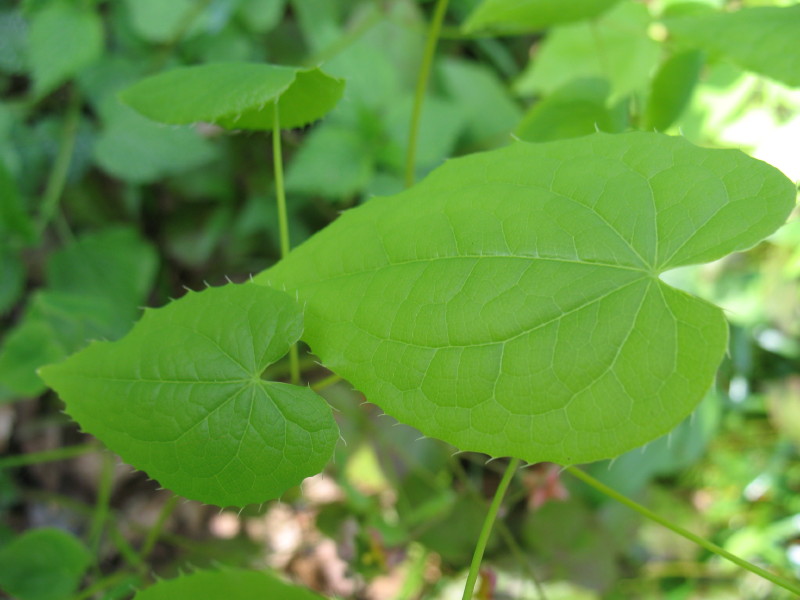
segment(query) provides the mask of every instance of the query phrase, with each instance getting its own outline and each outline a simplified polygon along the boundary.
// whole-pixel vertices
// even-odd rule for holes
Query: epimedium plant
[[[372,201],[347,213],[248,284],[223,286],[188,295],[162,309],[152,310],[121,341],[95,343],[66,361],[40,370],[44,380],[62,395],[70,415],[122,457],[182,496],[222,506],[241,506],[274,498],[322,468],[332,455],[338,432],[329,407],[309,388],[263,381],[260,375],[301,337],[329,369],[345,378],[395,418],[462,450],[570,465],[613,457],[663,435],[690,413],[707,390],[728,343],[722,311],[665,284],[658,276],[671,268],[708,261],[750,247],[781,225],[794,206],[795,186],[777,170],[736,151],[702,149],[659,133],[602,134],[545,144],[517,143],[503,149],[452,160],[405,193]],[[273,74],[271,66],[215,65],[173,71],[147,79],[122,95],[139,110],[168,123],[207,121],[276,131],[292,88],[290,76],[275,86],[262,74]],[[214,73],[226,73],[239,89],[221,82],[200,94],[191,82],[212,82]],[[270,90],[261,98],[246,88],[250,82]],[[299,114],[314,95],[297,93]]]
[[[736,151],[704,149],[658,133],[597,134],[539,144],[517,142],[505,148],[451,160],[402,194],[373,200],[347,213],[290,253],[279,131],[307,124],[325,115],[342,96],[344,83],[317,68],[301,69],[249,63],[219,63],[167,71],[141,81],[121,94],[126,103],[150,119],[172,125],[207,122],[227,128],[272,131],[283,260],[246,283],[192,292],[160,309],[150,309],[127,336],[116,342],[96,342],[63,362],[42,368],[41,376],[65,401],[69,415],[127,461],[182,496],[222,506],[242,506],[274,498],[326,466],[339,434],[328,404],[301,383],[295,343],[301,338],[330,370],[347,380],[393,417],[459,449],[512,458],[491,508],[486,532],[518,463],[550,461],[567,466],[613,457],[665,434],[690,413],[708,389],[727,344],[727,325],[719,308],[665,284],[659,276],[673,268],[710,261],[752,246],[782,225],[794,205],[795,186],[775,169]],[[578,3],[565,14],[553,2],[533,1],[521,13],[512,2],[489,0],[465,23],[468,30],[524,31],[601,15],[617,2]],[[174,597],[202,590],[281,586],[281,597],[307,597],[307,592],[252,574],[198,574],[145,589],[139,597]],[[437,3],[418,89],[422,90],[447,2]],[[289,352],[292,384],[264,380],[264,370]],[[674,30],[701,46],[726,37],[718,32],[703,39],[685,16]],[[486,536],[481,534],[464,596],[470,598]],[[407,180],[414,180],[414,142],[410,144]],[[713,28],[741,27],[738,21],[713,20]],[[419,95],[411,132],[419,127]],[[697,72],[694,54],[684,67]],[[769,26],[777,12],[760,19]]]

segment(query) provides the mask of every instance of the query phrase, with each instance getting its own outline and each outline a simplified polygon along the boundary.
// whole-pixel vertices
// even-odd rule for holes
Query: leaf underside
[[[737,151],[700,149],[681,139],[651,133],[601,134],[544,144],[519,143],[503,149],[449,161],[419,185],[394,197],[376,199],[347,213],[255,280],[296,293],[305,304],[306,340],[321,360],[394,417],[463,450],[568,464],[613,457],[664,434],[690,413],[709,387],[726,346],[727,327],[720,309],[664,284],[657,275],[675,267],[713,260],[755,244],[783,223],[794,203],[794,186],[775,169]]]
[[[146,78],[123,91],[120,95],[122,101],[152,120],[168,124],[190,124],[207,121],[229,129],[272,130],[274,122],[274,104],[278,102],[281,128],[301,127],[322,117],[334,107],[343,93],[344,81],[327,75],[317,68],[304,70],[290,67],[253,63],[213,63],[204,65],[177,68]]]
[[[281,292],[250,284],[211,288],[199,293],[192,292],[161,309],[147,311],[131,332],[119,342],[97,342],[63,362],[40,369],[40,375],[66,402],[67,412],[87,431],[93,434],[130,464],[145,471],[164,486],[188,498],[222,506],[259,503],[279,496],[288,488],[321,471],[331,457],[339,433],[328,405],[310,389],[260,379],[265,367],[281,358],[302,332],[302,314],[293,299]]]

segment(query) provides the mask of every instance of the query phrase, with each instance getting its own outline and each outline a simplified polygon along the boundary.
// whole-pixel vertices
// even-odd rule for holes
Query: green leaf
[[[237,7],[238,14],[243,18],[249,29],[261,33],[271,30],[279,23],[285,9],[286,0],[239,0]]]
[[[76,590],[85,571],[91,563],[92,557],[84,545],[73,536],[61,530],[50,528],[40,528],[26,533],[0,548],[0,587],[19,600],[62,600],[71,596]]]
[[[36,397],[44,391],[45,387],[35,371],[44,364],[63,359],[67,351],[56,338],[54,331],[47,321],[38,316],[27,316],[4,337],[0,355],[0,379],[4,388],[12,393],[8,399],[19,397]]]
[[[110,98],[104,104],[103,116],[104,128],[94,145],[94,161],[105,171],[111,175],[135,183],[152,183],[168,175],[175,175],[200,166],[213,160],[217,155],[216,149],[209,141],[202,138],[196,130],[167,128],[142,116],[128,106],[120,104],[116,98]]]
[[[466,60],[446,59],[440,62],[439,69],[443,85],[449,96],[461,111],[465,118],[466,131],[465,135],[467,143],[478,144],[495,143],[504,146],[510,138],[509,134],[520,119],[521,110],[511,98],[505,86],[489,68]]]
[[[721,310],[664,284],[658,274],[679,266],[713,260],[755,244],[783,223],[794,204],[795,186],[775,169],[737,151],[700,149],[681,139],[648,133],[601,134],[542,144],[518,143],[506,148],[449,161],[419,185],[395,197],[376,199],[348,212],[256,279],[297,294],[305,306],[306,340],[323,362],[397,419],[465,450],[566,464],[609,458],[656,438],[676,425],[691,411],[709,387],[726,346],[727,330]]]
[[[122,100],[150,119],[169,124],[189,124],[199,122],[208,122],[235,129],[272,130],[274,121],[274,103],[278,102],[281,128],[291,128],[303,126],[322,117],[334,107],[342,95],[345,82],[325,74],[319,69],[302,69],[255,63],[214,63],[205,65],[179,68],[146,78],[121,93]]]
[[[0,377],[8,389],[23,397],[36,396],[46,389],[35,372],[39,367],[61,359],[69,352],[79,349],[90,339],[115,339],[127,332],[136,318],[152,286],[157,267],[157,257],[152,247],[138,237],[135,231],[124,227],[83,235],[75,242],[52,255],[47,264],[47,286],[34,294],[28,304],[23,318],[4,339],[0,352]]]
[[[516,83],[515,88],[522,95],[548,95],[574,79],[583,78],[600,78],[609,80],[612,85],[611,100],[616,100],[631,93],[645,89],[651,74],[656,68],[661,50],[659,44],[649,37],[648,28],[651,19],[647,7],[640,3],[625,2],[609,11],[592,24],[580,23],[558,27],[550,31],[527,69]]]
[[[217,571],[202,571],[172,580],[164,580],[136,594],[133,600],[194,600],[200,598],[207,600],[248,600],[272,598],[276,600],[321,600],[321,597],[307,589],[285,583],[268,572],[232,569]]]
[[[41,96],[49,92],[64,82],[101,55],[103,42],[103,30],[100,18],[91,8],[65,0],[56,0],[34,14],[31,22],[29,42],[29,57],[34,80],[34,91],[37,96]]]
[[[689,50],[674,55],[665,61],[652,81],[650,95],[645,114],[645,129],[665,130],[678,120],[690,101],[704,62],[704,56],[701,51]]]
[[[607,107],[607,100],[610,90],[609,83],[603,79],[576,79],[557,90],[553,94],[534,104],[516,128],[516,135],[524,141],[539,142],[582,136],[598,131],[617,132],[624,130],[625,123],[624,104],[617,111]]]
[[[302,313],[291,297],[272,289],[247,284],[211,288],[199,293],[192,292],[159,310],[149,309],[126,337],[116,343],[95,343],[65,361],[39,370],[44,381],[58,392],[72,417],[130,464],[145,471],[165,486],[186,497],[222,506],[258,503],[280,496],[285,490],[321,470],[331,456],[339,432],[326,403],[310,389],[261,380],[263,370],[283,356],[302,333]]]
[[[723,55],[742,68],[762,74],[792,86],[800,86],[800,46],[797,41],[800,30],[800,4],[783,7],[753,7],[731,12],[670,19],[666,21],[670,34],[680,41],[692,43],[709,52]]]
[[[143,39],[156,44],[165,44],[174,43],[189,21],[190,30],[183,35],[190,35],[202,27],[202,19],[198,19],[198,12],[203,9],[203,4],[194,0],[171,0],[167,3],[160,0],[125,0],[125,6],[129,14],[127,18],[136,33]]]
[[[13,177],[6,167],[4,161],[0,158],[0,197],[2,201],[0,205],[0,232],[6,240],[16,237],[22,243],[32,243],[36,237],[32,223],[24,208],[22,200]]]
[[[572,0],[568,3],[561,0],[484,0],[470,15],[462,27],[467,33],[482,30],[489,30],[503,34],[518,34],[537,31],[553,25],[596,18],[620,0]]]
[[[374,171],[374,160],[371,152],[359,132],[331,123],[326,123],[313,131],[305,140],[290,164],[286,180],[286,190],[290,192],[317,195],[330,198],[348,198],[361,191],[369,181]]]
[[[25,269],[18,253],[13,251],[0,241],[0,315],[4,315],[15,303],[22,294],[25,282]]]

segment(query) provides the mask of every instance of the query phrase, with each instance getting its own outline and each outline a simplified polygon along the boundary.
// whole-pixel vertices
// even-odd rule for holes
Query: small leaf
[[[125,338],[115,343],[95,343],[65,361],[39,370],[43,379],[61,395],[72,417],[130,464],[143,470],[165,486],[186,497],[222,506],[258,503],[280,496],[285,490],[321,470],[331,456],[339,432],[326,403],[310,389],[261,380],[264,369],[284,355],[302,332],[302,313],[292,298],[278,291],[253,285],[229,285],[189,294],[161,309],[150,310]]]
[[[516,135],[524,141],[539,142],[582,136],[598,131],[617,132],[624,129],[625,118],[624,111],[610,109],[607,105],[607,100],[610,90],[608,83],[603,79],[590,78],[574,80],[533,105],[516,128]]]
[[[281,128],[291,128],[303,126],[322,117],[334,107],[342,95],[345,82],[325,74],[319,69],[306,70],[280,66],[252,63],[213,63],[205,65],[179,68],[146,78],[121,93],[122,100],[150,119],[169,124],[189,124],[199,122],[208,122],[233,129],[271,130],[274,122],[273,107],[278,101]]]
[[[176,36],[189,37],[204,25],[203,13],[197,14],[199,7],[198,3],[193,0],[171,0],[167,2],[160,0],[126,0],[124,4],[128,14],[124,16],[135,32],[143,39],[155,44],[168,44],[177,41]],[[182,32],[188,21],[190,26],[188,32]]]
[[[73,536],[59,529],[41,528],[27,532],[0,548],[0,588],[20,600],[62,600],[70,597],[76,590],[85,571],[91,563],[92,557],[86,548]]]
[[[599,134],[543,144],[518,143],[507,148],[448,161],[419,185],[395,197],[375,199],[348,212],[256,279],[295,292],[305,304],[306,340],[323,362],[397,419],[465,450],[566,464],[612,457],[664,434],[689,414],[709,387],[726,347],[727,329],[721,310],[664,284],[658,274],[675,267],[718,259],[727,253],[748,248],[776,229],[794,207],[795,186],[774,168],[732,150],[699,149],[684,140],[651,133]]]
[[[645,129],[655,129],[663,132],[678,119],[688,105],[697,82],[704,62],[704,56],[701,51],[689,50],[674,55],[665,61],[652,81],[651,89],[645,115],[646,121]]]
[[[798,41],[800,34],[800,4],[783,7],[758,7],[744,8],[734,12],[701,15],[670,19],[665,22],[671,34],[680,41],[692,43],[711,53],[717,53],[727,57],[742,68],[762,74],[794,87],[800,86],[800,45]]]
[[[129,107],[118,103],[117,98],[110,98],[103,113],[104,128],[94,146],[94,160],[106,173],[134,183],[148,183],[198,167],[214,159],[217,155],[214,146],[193,130],[180,128],[169,128],[144,117]]]
[[[517,93],[528,95],[547,95],[573,80],[580,78],[602,78],[611,81],[611,100],[615,101],[631,93],[645,89],[651,74],[656,68],[661,50],[660,45],[648,36],[648,29],[651,19],[646,5],[634,2],[625,2],[610,10],[592,23],[576,23],[557,27],[549,31],[536,55],[515,85]]]
[[[148,588],[137,593],[133,600],[196,600],[201,598],[205,600],[247,600],[264,599],[287,600],[322,600],[322,597],[304,588],[285,583],[268,572],[234,569],[217,571],[201,571],[172,580],[163,580]]]
[[[34,92],[41,97],[64,82],[101,55],[103,40],[103,31],[100,19],[93,9],[68,0],[56,0],[35,13],[32,18],[29,42],[29,55],[34,81]]]
[[[620,1],[618,0],[572,0],[568,2],[560,0],[484,0],[469,16],[463,27],[466,33],[482,30],[488,30],[502,34],[518,34],[537,31],[555,25],[571,22],[591,19],[598,16]]]

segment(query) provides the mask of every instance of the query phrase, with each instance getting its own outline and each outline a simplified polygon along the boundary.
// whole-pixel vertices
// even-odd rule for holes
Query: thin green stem
[[[311,385],[311,389],[315,391],[319,391],[337,383],[343,379],[342,377],[336,374],[333,374]]]
[[[144,560],[148,557],[154,548],[160,536],[168,517],[172,514],[176,507],[180,497],[176,495],[172,494],[164,504],[155,524],[149,530],[146,538],[139,553],[140,558]]]
[[[273,134],[272,138],[273,148],[273,167],[276,191],[281,258],[285,258],[289,253],[291,245],[288,224],[288,217],[283,174],[283,168],[282,151],[280,135],[280,124],[279,103],[277,100],[274,105]],[[291,383],[297,385],[300,381],[300,364],[297,344],[293,344],[289,350],[290,378]]]
[[[472,600],[474,589],[484,552],[490,536],[492,528],[507,489],[520,463],[519,459],[513,458],[510,461],[504,473],[485,518],[474,552],[467,579],[463,595],[461,600]]]
[[[522,568],[527,576],[533,583],[537,594],[540,600],[548,600],[541,583],[524,552],[514,537],[506,523],[502,521],[498,521],[495,526],[503,541],[517,562]],[[451,467],[456,476],[471,496],[480,502],[485,502],[484,497],[480,493],[458,460],[451,460]]]
[[[414,184],[415,178],[416,155],[423,104],[435,52],[449,0],[437,0],[429,30],[417,82],[410,124],[405,170],[405,186],[410,187]]]
[[[102,467],[98,489],[95,508],[90,529],[88,536],[89,544],[93,554],[97,555],[104,528],[110,512],[110,499],[113,486],[114,462],[114,457],[110,453],[106,452],[102,454]]]
[[[649,519],[661,525],[707,550],[722,557],[747,570],[795,594],[800,595],[800,585],[774,574],[727,551],[721,547],[667,520],[644,506],[639,504],[623,495],[594,478],[582,470],[575,467],[566,467],[568,471],[574,476],[595,489],[621,503]]]
[[[60,142],[58,152],[46,185],[36,225],[37,234],[41,235],[56,215],[66,182],[77,136],[82,100],[77,88],[73,87],[71,91]]]
[[[86,444],[69,446],[56,449],[4,458],[0,459],[0,469],[21,467],[40,463],[57,461],[68,459],[98,450],[98,446],[95,444]]]

